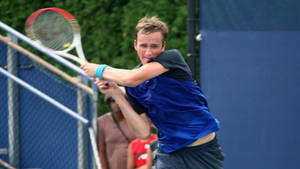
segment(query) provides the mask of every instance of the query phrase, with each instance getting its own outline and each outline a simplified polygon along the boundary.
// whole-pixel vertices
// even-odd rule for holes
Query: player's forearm
[[[113,81],[117,83],[125,86],[129,86],[133,87],[137,86],[142,83],[163,73],[168,71],[170,69],[165,68],[164,66],[157,62],[153,62],[145,64],[144,65],[138,68],[130,70],[122,69],[118,69],[110,67],[106,67],[101,74],[105,80]]]
[[[118,97],[114,97],[114,98],[118,104],[126,120],[128,125],[139,139],[145,139],[149,138],[150,134],[150,127],[149,122],[145,121],[140,115],[135,112],[127,100],[124,96],[120,96]]]
[[[144,79],[140,78],[137,73],[138,71],[138,69],[126,70],[128,69],[119,69],[111,67],[107,67],[107,69],[106,67],[104,72],[103,70],[103,78],[106,80],[115,82],[121,85],[134,87],[138,85],[144,81]]]
[[[132,86],[130,87],[136,86],[144,81],[139,77],[143,77],[139,75],[137,76],[136,74],[137,70],[135,69],[131,70],[123,69],[119,69],[108,66],[103,64],[101,65],[96,64],[92,63],[85,63],[80,66],[85,72],[88,76],[95,77],[96,77],[110,81],[116,82],[116,83],[127,86]]]

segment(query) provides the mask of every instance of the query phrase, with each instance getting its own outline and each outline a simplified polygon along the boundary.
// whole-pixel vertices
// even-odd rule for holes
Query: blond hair
[[[147,16],[139,20],[138,24],[136,26],[136,37],[140,31],[144,34],[149,34],[155,32],[161,32],[163,37],[163,40],[167,37],[168,33],[168,29],[167,24],[159,19],[159,18],[155,16],[149,17]]]

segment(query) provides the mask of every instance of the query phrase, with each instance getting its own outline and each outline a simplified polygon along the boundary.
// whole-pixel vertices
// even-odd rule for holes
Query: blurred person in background
[[[150,148],[150,143],[156,140],[157,140],[157,134],[153,133],[147,138],[143,139],[137,138],[133,140],[130,144],[128,148],[128,154],[127,169],[151,169],[153,163],[152,160],[152,155],[151,150],[149,153],[148,151]],[[153,124],[150,125],[154,128]]]
[[[111,111],[101,116],[97,119],[98,131],[98,147],[100,160],[102,169],[126,169],[127,165],[127,153],[128,147],[131,141],[136,138],[133,132],[129,129],[126,121],[118,105],[113,98],[109,95],[105,95],[104,101],[109,107]],[[122,88],[123,94],[126,91]]]

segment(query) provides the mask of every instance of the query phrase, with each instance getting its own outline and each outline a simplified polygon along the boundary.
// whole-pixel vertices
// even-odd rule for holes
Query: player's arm
[[[127,169],[134,169],[135,167],[134,154],[133,156],[132,148],[130,147],[132,147],[130,143],[128,147],[127,158]]]
[[[134,110],[121,90],[117,85],[116,83],[112,82],[108,82],[102,79],[97,79],[96,78],[95,83],[99,88],[102,93],[109,94],[114,98],[116,102],[119,106],[125,118],[130,129],[135,133],[136,137],[143,139],[145,139],[149,138],[151,134],[150,129],[150,123],[146,114],[147,113],[143,113],[140,115]]]
[[[113,81],[122,85],[131,86],[136,86],[144,82],[145,81],[157,76],[169,70],[164,67],[160,63],[156,62],[151,62],[146,64],[145,64],[138,68],[130,70],[118,69],[110,67],[105,68],[103,72],[103,76],[105,80]]]
[[[141,139],[147,139],[149,138],[151,134],[150,129],[150,124],[147,117],[146,113],[142,113],[140,116],[138,113],[137,114],[130,104],[124,95],[118,96],[117,97],[112,95],[113,98],[115,99],[119,106],[126,120],[128,125],[133,132],[135,133],[136,137],[140,138]]]
[[[112,81],[125,86],[130,86],[134,87],[142,83],[147,80],[157,76],[169,70],[159,63],[157,62],[152,62],[145,64],[138,68],[130,70],[128,69],[119,69],[111,67],[106,67],[103,71],[102,75],[103,79],[110,81]],[[91,63],[86,63],[81,66],[81,68],[90,76],[95,76],[96,69],[97,69],[99,65]]]

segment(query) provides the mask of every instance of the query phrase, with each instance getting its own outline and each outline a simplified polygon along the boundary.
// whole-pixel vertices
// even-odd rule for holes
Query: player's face
[[[141,31],[137,33],[137,38],[134,42],[134,44],[135,50],[136,50],[140,60],[141,60],[142,64],[143,64],[147,63],[150,59],[155,58],[162,52],[165,50],[165,44],[163,41],[163,37],[161,33],[162,32],[155,32],[148,34],[141,33]]]

